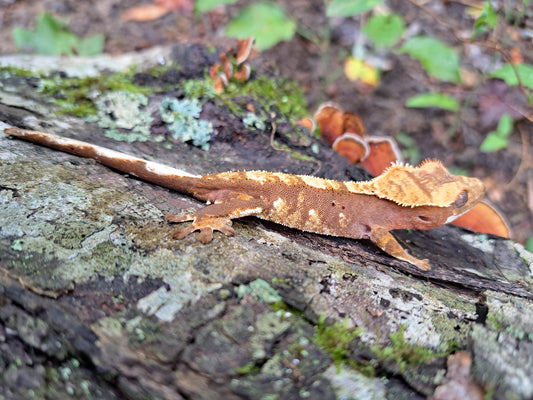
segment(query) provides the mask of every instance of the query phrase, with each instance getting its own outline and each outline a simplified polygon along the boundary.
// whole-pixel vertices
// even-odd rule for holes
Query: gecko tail
[[[199,180],[201,176],[189,174],[185,171],[154,162],[146,160],[100,146],[77,140],[37,131],[27,130],[19,128],[8,128],[3,131],[8,135],[19,138],[51,148],[83,157],[94,159],[104,165],[124,173],[132,175],[144,180],[178,191],[188,193],[195,182]]]

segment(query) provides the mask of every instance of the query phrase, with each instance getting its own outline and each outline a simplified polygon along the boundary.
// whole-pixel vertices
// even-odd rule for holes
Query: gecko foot
[[[421,260],[412,256],[404,249],[401,246],[393,236],[385,228],[378,226],[373,226],[371,230],[370,240],[388,254],[396,258],[410,263],[421,270],[426,271],[432,269],[427,259]]]
[[[422,259],[424,260],[417,259],[413,257],[411,260],[406,260],[409,262],[414,265],[421,270],[426,271],[431,270],[431,267],[428,261],[428,259]]]
[[[181,217],[170,215],[165,218],[170,222],[182,222],[192,220],[194,221],[189,226],[175,230],[172,234],[173,239],[181,239],[193,232],[198,230],[201,232],[197,235],[196,239],[202,243],[207,243],[211,241],[213,236],[213,231],[217,230],[228,236],[232,236],[236,233],[232,227],[231,228],[232,222],[229,218],[211,217],[199,217],[199,218],[189,215]]]

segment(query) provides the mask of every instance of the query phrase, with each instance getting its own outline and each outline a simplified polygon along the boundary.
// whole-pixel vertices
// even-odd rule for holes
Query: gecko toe
[[[431,269],[431,267],[427,258],[422,260],[417,260],[417,262],[413,264],[420,269],[424,271],[432,270]]]
[[[234,229],[230,226],[221,226],[223,227],[219,227],[218,230],[227,236],[234,236],[235,234],[235,233]]]
[[[197,229],[192,225],[186,227],[175,230],[172,234],[172,238],[175,239],[179,240],[182,239]]]
[[[197,235],[196,239],[200,242],[204,244],[209,242],[212,240],[213,236],[213,230],[209,228],[203,228],[205,229],[201,229],[199,234]]]
[[[190,215],[180,215],[182,216],[174,215],[167,215],[165,218],[166,222],[177,223],[188,221],[190,221],[194,219],[194,216]]]

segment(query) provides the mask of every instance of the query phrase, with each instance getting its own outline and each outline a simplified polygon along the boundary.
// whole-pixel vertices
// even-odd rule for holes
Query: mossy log
[[[252,218],[235,221],[235,238],[216,234],[212,242],[203,246],[192,237],[176,242],[169,237],[174,228],[163,221],[166,214],[202,206],[197,200],[115,172],[88,160],[0,136],[0,399],[85,397],[89,398],[244,399],[425,398],[446,380],[446,356],[460,350],[472,354],[471,382],[492,398],[528,399],[533,396],[533,256],[513,241],[447,226],[424,232],[394,232],[414,256],[431,260],[432,270],[422,271],[386,255],[369,242],[313,235]],[[251,103],[257,114],[265,115],[263,131],[244,126],[242,119],[215,97],[204,102],[201,117],[211,122],[215,131],[208,151],[167,138],[162,141],[116,142],[95,123],[65,115],[55,115],[51,98],[36,91],[40,77],[18,75],[13,71],[0,75],[0,127],[17,126],[70,136],[201,174],[223,170],[256,169],[316,175],[337,179],[364,179],[364,173],[351,166],[315,138],[293,127],[288,116],[262,106],[255,96],[234,98],[243,111]],[[184,45],[164,53],[179,65],[188,56],[187,72],[162,74],[177,77],[170,94],[180,97],[186,80],[201,79],[211,53]],[[164,125],[155,119],[151,131],[164,136]],[[161,94],[150,94],[148,108],[160,101]]]

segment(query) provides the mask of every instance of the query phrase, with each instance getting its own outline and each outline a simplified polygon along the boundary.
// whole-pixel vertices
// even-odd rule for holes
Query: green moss
[[[271,281],[274,284],[285,285],[289,285],[292,283],[287,279],[272,278]]]
[[[314,158],[311,157],[300,153],[298,152],[293,151],[292,153],[291,151],[291,158],[293,158],[302,161],[314,161]]]
[[[178,70],[178,71],[182,69],[180,65],[175,62],[172,62],[168,63],[163,64],[165,65],[160,65],[152,67],[149,68],[142,72],[153,76],[156,78],[161,78],[167,71],[172,70]]]
[[[462,350],[464,350],[465,346],[462,344],[454,340],[451,340],[447,342],[447,353],[452,354]]]
[[[498,321],[494,314],[490,313],[487,316],[487,318],[492,325],[495,330],[499,332],[503,332],[505,329],[503,325]]]
[[[487,318],[489,322],[486,326],[498,332],[506,332],[510,334],[519,340],[526,338],[531,341],[533,337],[533,333],[526,332],[522,326],[509,325],[509,321],[506,320],[505,316],[497,313],[489,312]]]
[[[108,91],[118,91],[120,90],[140,94],[148,94],[152,92],[152,89],[132,83],[133,71],[128,72],[120,72],[110,75],[105,75],[85,77],[80,78],[78,77],[67,78],[56,75],[51,77],[43,78],[39,85],[39,91],[54,97],[53,102],[60,107],[57,113],[62,114],[66,113],[81,117],[96,114],[97,110],[94,100],[96,96]]]
[[[239,375],[247,375],[254,374],[258,373],[261,369],[259,366],[252,362],[250,362],[236,369],[235,368],[235,373]]]
[[[307,108],[307,104],[303,92],[296,82],[280,79],[269,78],[264,75],[259,76],[244,83],[231,80],[224,92],[220,94],[216,94],[214,90],[214,83],[212,79],[208,77],[202,79],[190,80],[185,82],[183,88],[185,97],[197,99],[216,99],[223,105],[229,109],[231,113],[244,116],[248,112],[245,108],[248,101],[241,103],[235,100],[238,98],[246,98],[254,100],[262,106],[262,110],[257,110],[257,117],[261,120],[269,118],[273,107],[292,120],[296,120],[308,115]]]
[[[252,97],[260,103],[267,110],[274,106],[283,114],[290,117],[295,120],[303,117],[308,114],[306,107],[307,107],[303,92],[296,82],[283,79],[277,79],[269,78],[264,75],[260,75],[255,78],[243,83],[231,81],[224,92],[219,96],[223,99],[232,99],[236,97]]]
[[[363,328],[352,328],[348,326],[349,320],[347,316],[343,322],[336,322],[332,325],[326,326],[325,322],[326,318],[326,314],[321,314],[318,321],[315,331],[314,342],[331,356],[336,367],[339,368],[342,363],[352,364],[354,360],[349,359],[348,355],[350,351],[349,344],[363,332]]]
[[[205,79],[193,79],[186,81],[183,87],[184,92],[186,97],[196,99],[214,99],[217,95],[214,89],[214,82],[209,78]]]
[[[278,141],[274,141],[274,144],[277,149],[284,151],[289,152],[292,159],[293,158],[302,161],[313,161],[315,160],[311,157],[293,150],[290,146],[286,144],[280,143]]]
[[[381,363],[387,361],[391,361],[397,365],[400,372],[404,372],[407,366],[415,366],[437,357],[441,357],[448,354],[444,352],[438,353],[433,351],[433,350],[409,343],[405,340],[404,333],[407,326],[403,324],[398,331],[390,334],[389,337],[391,341],[391,344],[385,347],[381,347],[378,345],[371,346],[371,350],[377,358],[377,361]]]
[[[388,346],[373,345],[369,349],[375,358],[365,361],[359,362],[349,357],[350,350],[350,343],[355,339],[363,332],[363,328],[350,328],[348,325],[348,317],[342,322],[337,322],[332,325],[325,326],[325,314],[320,316],[315,332],[314,342],[332,357],[335,366],[339,369],[342,364],[347,365],[366,376],[373,376],[375,373],[375,368],[380,364],[395,364],[400,372],[404,372],[408,366],[415,366],[433,359],[447,355],[450,352],[434,352],[433,350],[409,343],[405,340],[404,333],[407,325],[402,325],[398,331],[390,334],[389,338],[391,342]]]
[[[281,313],[285,315],[287,313],[291,313],[289,314],[294,315],[302,317],[304,316],[304,312],[293,307],[284,302],[284,301],[281,300],[270,304],[271,308],[278,314]]]
[[[39,74],[33,71],[27,70],[13,66],[0,66],[0,78],[4,79],[10,77],[14,76],[27,77],[32,77],[37,75],[38,76]]]

